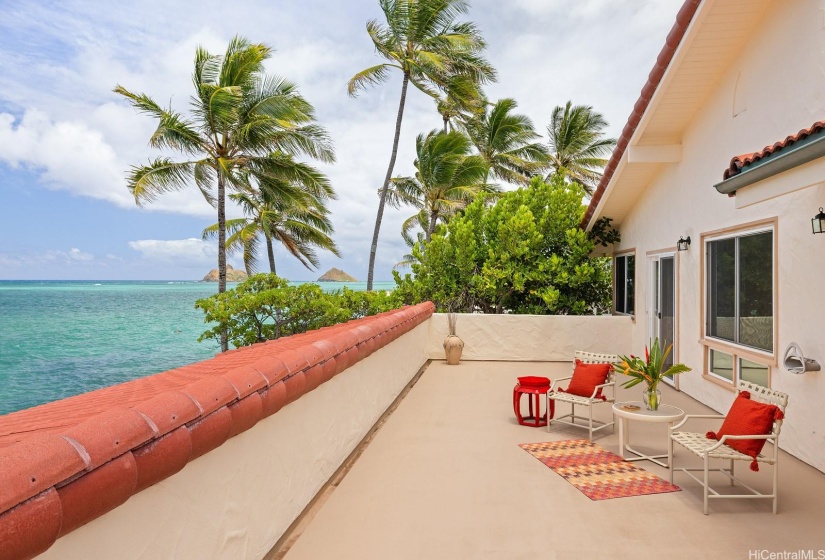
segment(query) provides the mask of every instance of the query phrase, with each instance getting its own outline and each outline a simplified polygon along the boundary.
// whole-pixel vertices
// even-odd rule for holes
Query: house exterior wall
[[[794,375],[782,368],[781,361],[789,342],[796,341],[807,355],[825,364],[825,337],[820,326],[825,315],[825,293],[821,280],[825,275],[825,235],[811,235],[811,219],[825,203],[825,184],[798,185],[805,188],[737,209],[736,199],[718,193],[714,188],[734,155],[757,151],[823,118],[825,109],[825,18],[820,0],[773,1],[758,27],[682,137],[683,155],[681,162],[665,165],[619,228],[623,239],[613,250],[617,253],[634,247],[636,256],[636,319],[632,328],[632,350],[640,353],[648,338],[648,309],[651,287],[650,253],[674,247],[680,236],[690,236],[693,242],[688,251],[676,253],[678,329],[678,359],[695,370],[679,377],[680,389],[722,413],[728,410],[735,393],[703,377],[704,357],[702,314],[704,283],[702,234],[768,219],[775,222],[775,327],[777,334],[771,377],[771,387],[789,394],[790,402],[781,437],[781,447],[820,470],[825,471],[825,407],[821,406],[825,390],[825,371]],[[781,174],[762,183],[783,180]]]
[[[428,321],[402,336],[249,429],[191,463],[180,472],[135,495],[121,506],[58,540],[39,559],[81,560],[92,558],[117,558],[122,560],[195,558],[200,559],[253,559],[262,558],[357,445],[427,359]]]

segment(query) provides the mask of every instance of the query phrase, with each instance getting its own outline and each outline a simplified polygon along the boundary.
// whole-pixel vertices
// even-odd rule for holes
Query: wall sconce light
[[[820,207],[819,212],[812,220],[812,228],[814,234],[825,233],[825,213],[822,207]]]
[[[677,251],[687,251],[691,242],[690,235],[685,239],[680,236],[680,238],[677,243]],[[823,222],[823,226],[825,226],[825,222]],[[822,217],[825,219],[825,216]]]

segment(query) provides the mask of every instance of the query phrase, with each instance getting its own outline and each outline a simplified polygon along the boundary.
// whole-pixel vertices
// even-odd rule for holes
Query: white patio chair
[[[592,442],[594,433],[598,431],[615,425],[615,421],[605,422],[593,419],[593,407],[604,404],[609,404],[615,402],[615,375],[611,367],[605,382],[597,386],[590,397],[583,397],[564,392],[557,391],[561,382],[571,380],[573,375],[554,380],[547,395],[547,408],[549,417],[550,401],[567,403],[571,404],[571,413],[556,417],[551,421],[548,417],[547,431],[550,431],[551,424],[556,422],[572,426],[588,428],[589,441]],[[610,354],[600,354],[581,351],[575,351],[575,358],[586,364],[605,363],[612,364],[618,362],[618,356]],[[579,416],[575,415],[577,405],[587,407],[588,416]],[[605,399],[596,396],[601,392]],[[576,423],[577,419],[587,424]],[[604,394],[609,389],[611,394]]]
[[[682,421],[670,428],[668,455],[670,482],[673,483],[674,470],[682,471],[703,486],[703,514],[708,515],[709,498],[739,498],[752,499],[764,498],[773,500],[773,513],[777,514],[778,494],[778,463],[779,453],[778,440],[782,423],[781,419],[774,420],[771,433],[766,435],[724,435],[718,440],[708,439],[705,433],[686,432],[676,431],[692,419],[724,419],[725,415],[687,415]],[[761,493],[734,475],[735,461],[743,461],[754,462],[773,465],[773,479],[772,492],[768,494]],[[749,391],[754,401],[776,405],[784,415],[788,402],[787,394],[740,380],[736,392]],[[771,444],[771,449],[766,454],[765,449],[755,459],[726,445],[727,440],[762,439]],[[703,459],[703,468],[674,468],[674,441]],[[709,472],[720,472],[729,478],[731,487],[738,484],[748,490],[748,493],[720,494],[709,485]],[[710,459],[720,459],[729,461],[729,468],[709,468]],[[691,472],[700,471],[704,474],[701,479]]]

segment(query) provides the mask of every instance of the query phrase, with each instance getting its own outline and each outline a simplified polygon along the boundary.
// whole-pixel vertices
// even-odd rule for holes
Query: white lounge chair
[[[605,422],[593,419],[593,407],[604,404],[609,404],[615,401],[615,374],[611,366],[605,383],[598,385],[588,398],[559,391],[561,382],[571,380],[573,375],[554,380],[547,395],[547,403],[548,417],[551,404],[551,400],[557,403],[562,402],[571,404],[571,412],[548,421],[547,426],[549,432],[551,424],[556,422],[578,427],[584,427],[588,429],[589,439],[592,443],[594,433],[598,431],[615,425],[615,421]],[[618,356],[609,354],[600,354],[581,351],[575,351],[575,358],[586,364],[608,363],[612,364],[618,362]],[[574,409],[577,405],[586,407],[588,411],[588,416],[577,416]],[[576,419],[587,424],[577,423]],[[610,394],[604,394],[609,388]],[[601,393],[604,398],[598,397]]]
[[[687,415],[682,421],[670,428],[668,456],[670,480],[672,484],[674,470],[682,471],[703,486],[703,513],[708,516],[708,503],[710,498],[764,498],[773,500],[773,513],[777,514],[778,494],[778,461],[779,455],[778,440],[782,423],[782,418],[774,419],[771,433],[754,435],[723,435],[719,440],[709,439],[705,433],[677,431],[691,419],[724,419],[725,415]],[[746,461],[773,465],[773,485],[771,494],[761,493],[734,475],[735,461]],[[775,405],[781,410],[784,417],[789,395],[744,381],[739,381],[738,392],[746,391],[750,392],[752,400]],[[763,439],[771,445],[767,453],[760,453],[755,459],[728,446],[724,442],[744,439]],[[703,459],[703,468],[674,468],[674,441]],[[712,488],[709,483],[709,472],[720,472],[729,478],[731,487],[738,484],[750,492],[733,494],[729,493],[721,494]],[[729,468],[709,468],[710,459],[720,459],[729,461]],[[700,471],[704,474],[701,479],[691,472]]]

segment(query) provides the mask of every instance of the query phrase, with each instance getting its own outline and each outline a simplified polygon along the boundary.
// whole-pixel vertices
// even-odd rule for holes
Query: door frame
[[[647,320],[647,341],[659,335],[659,326],[657,314],[657,309],[661,288],[661,284],[659,276],[660,270],[660,259],[665,258],[673,258],[673,339],[672,362],[679,363],[680,333],[679,325],[680,321],[680,282],[679,253],[676,247],[667,248],[646,252],[646,259],[648,270],[647,278],[648,284],[647,296],[645,300]],[[671,382],[663,380],[670,386],[679,391],[679,376],[675,376]]]

